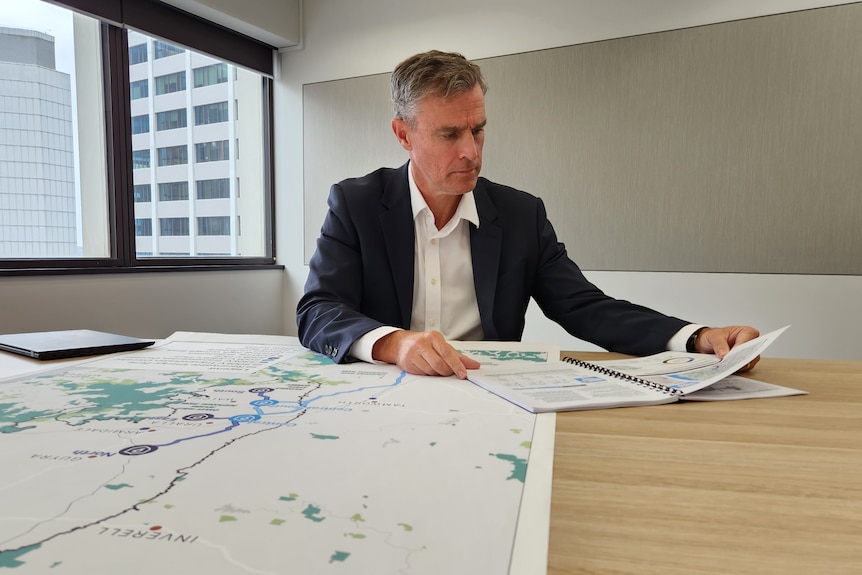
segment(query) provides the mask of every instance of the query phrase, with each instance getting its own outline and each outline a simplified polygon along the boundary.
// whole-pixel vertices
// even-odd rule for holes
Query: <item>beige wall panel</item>
[[[862,27],[862,7],[859,3],[479,60],[491,87],[487,97],[488,126],[483,174],[490,179],[518,187],[544,198],[560,238],[584,270],[612,270],[862,275]],[[328,186],[344,177],[362,175],[382,165],[397,166],[406,159],[389,130],[388,74],[308,85],[304,88],[306,259],[311,255],[323,216]]]
[[[407,154],[399,145],[391,129],[392,109],[389,93],[389,74],[381,74],[344,80],[304,85],[303,91],[304,121],[303,132],[304,154],[305,262],[313,254],[322,223],[326,213],[326,201],[330,187],[345,178],[361,176],[382,166],[399,166],[407,160]]]

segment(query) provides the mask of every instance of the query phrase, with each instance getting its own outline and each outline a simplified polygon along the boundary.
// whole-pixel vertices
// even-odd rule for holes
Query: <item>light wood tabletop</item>
[[[748,376],[754,379],[808,391],[810,395],[737,401],[685,402],[656,406],[557,413],[548,575],[576,574],[607,575],[795,574],[826,575],[862,573],[862,362],[764,358]],[[566,354],[585,359],[605,359],[624,356],[586,352]]]

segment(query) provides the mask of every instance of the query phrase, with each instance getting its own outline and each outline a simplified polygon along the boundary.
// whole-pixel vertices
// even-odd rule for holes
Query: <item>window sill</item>
[[[149,273],[197,272],[218,271],[245,271],[268,270],[284,270],[285,266],[281,264],[249,263],[233,263],[228,264],[172,265],[168,264],[148,265],[142,265],[130,267],[113,266],[109,267],[62,267],[40,268],[0,268],[0,277],[34,276],[49,275],[81,275],[104,274]]]

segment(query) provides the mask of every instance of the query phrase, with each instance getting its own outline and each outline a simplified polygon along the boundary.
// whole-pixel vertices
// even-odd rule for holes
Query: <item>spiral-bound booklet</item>
[[[640,375],[572,358],[566,358],[564,362],[511,367],[500,365],[468,371],[468,379],[477,385],[534,413],[664,404],[679,401],[730,376],[755,358],[784,331],[785,327],[735,347],[720,361],[699,362],[694,369],[667,370],[663,373],[652,375]],[[782,395],[791,395],[805,392],[783,388],[788,391]]]

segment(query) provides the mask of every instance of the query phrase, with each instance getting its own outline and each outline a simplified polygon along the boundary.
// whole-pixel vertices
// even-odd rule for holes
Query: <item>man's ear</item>
[[[392,119],[392,129],[396,137],[403,148],[408,151],[412,150],[410,127],[403,119],[397,118]]]

